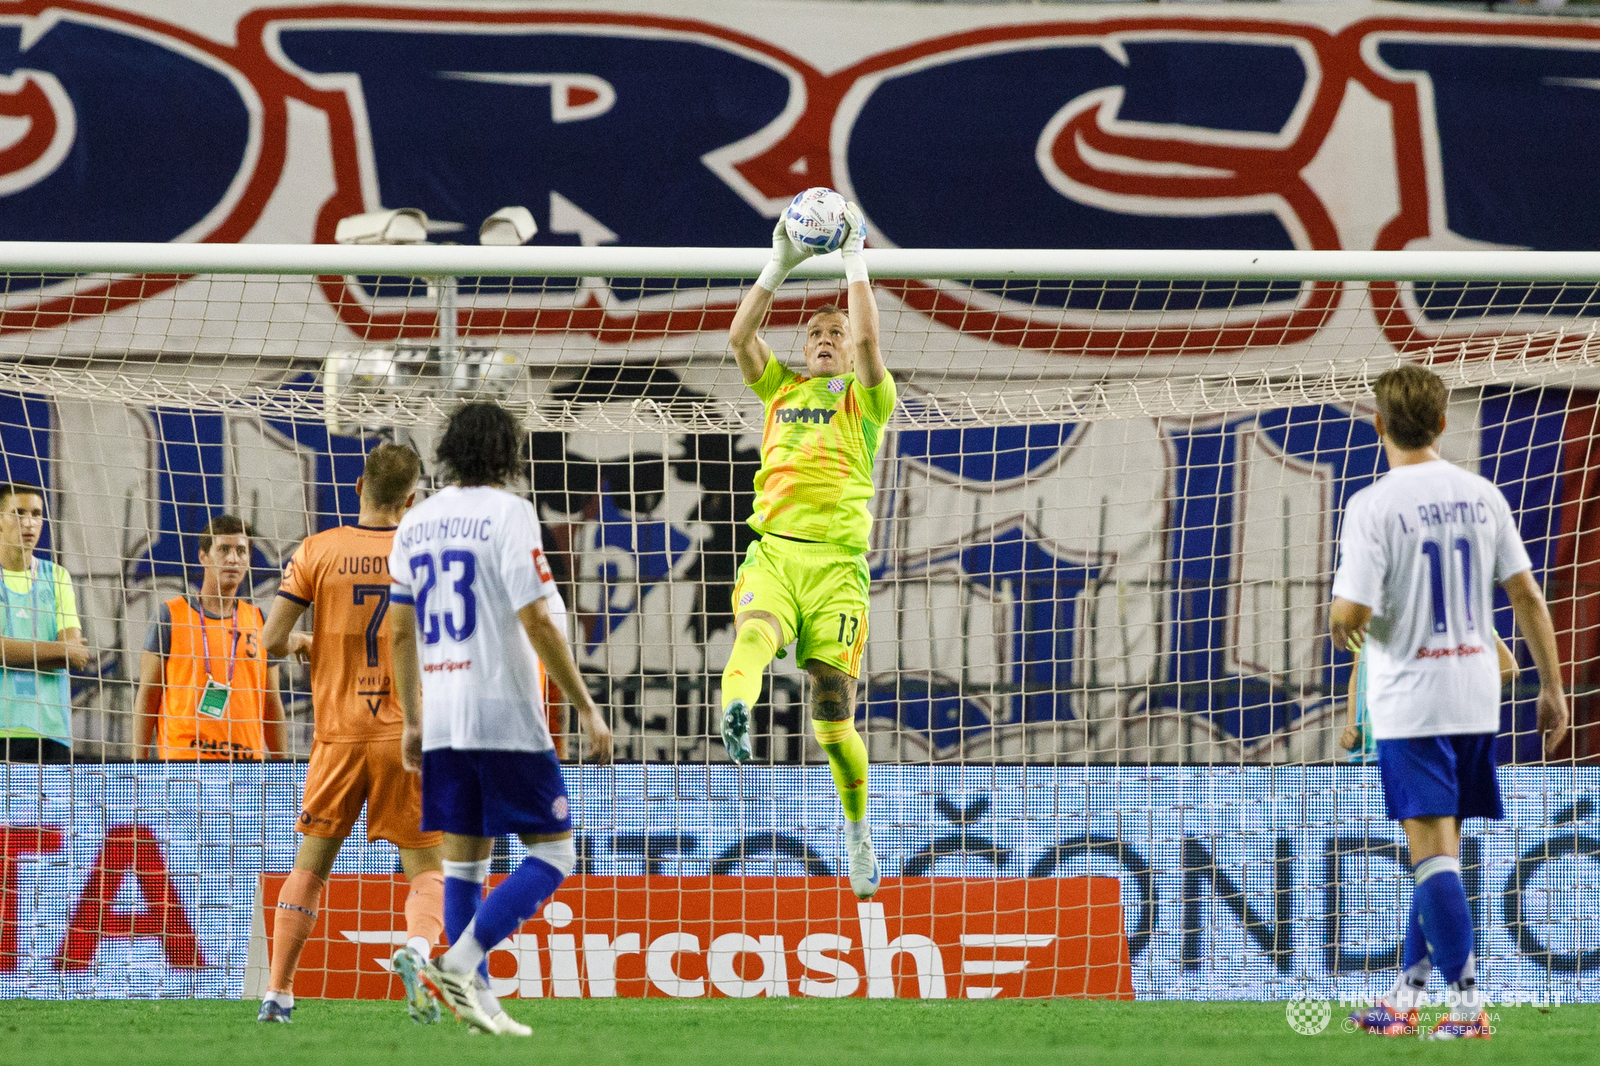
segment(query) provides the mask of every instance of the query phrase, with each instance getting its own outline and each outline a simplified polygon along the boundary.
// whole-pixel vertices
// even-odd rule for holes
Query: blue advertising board
[[[1345,999],[1374,995],[1390,981],[1411,893],[1403,837],[1384,814],[1375,770],[1367,766],[1273,768],[881,767],[873,769],[875,836],[886,875],[981,879],[1100,875],[1120,878],[1135,990],[1141,998],[1264,999],[1306,996]],[[86,768],[0,768],[0,948],[0,997],[238,997],[243,990],[259,874],[288,870],[298,840],[293,829],[303,765],[169,766],[118,764]],[[672,892],[676,877],[842,873],[842,840],[836,799],[826,766],[751,769],[622,765],[568,769],[583,875],[659,877],[660,892]],[[1503,769],[1508,818],[1468,824],[1462,863],[1476,918],[1480,982],[1494,1000],[1600,1001],[1600,830],[1592,798],[1600,787],[1600,768]],[[387,843],[368,844],[359,823],[334,872],[391,874],[398,856]],[[520,846],[511,841],[496,860],[504,869],[519,860]]]

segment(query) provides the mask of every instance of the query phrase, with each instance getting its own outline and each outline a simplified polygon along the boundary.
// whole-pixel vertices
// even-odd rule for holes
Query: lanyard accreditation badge
[[[238,608],[236,603],[232,626],[232,644],[227,655],[227,683],[218,680],[211,675],[211,658],[209,648],[208,628],[204,611],[200,610],[204,664],[207,680],[196,710],[200,716],[216,719],[223,718],[231,692],[231,686],[235,670],[238,639]]]

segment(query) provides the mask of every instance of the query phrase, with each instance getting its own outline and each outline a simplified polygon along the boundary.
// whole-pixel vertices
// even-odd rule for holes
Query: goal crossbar
[[[743,248],[402,246],[44,242],[0,242],[0,271],[15,273],[405,274],[412,276],[607,276],[681,278],[736,278],[757,276],[768,259],[768,250]],[[1600,252],[1492,251],[1466,253],[1453,251],[1231,250],[913,249],[870,248],[864,252],[873,277],[884,280],[949,279],[1265,281],[1600,281]],[[843,278],[842,257],[831,253],[803,262],[790,276],[797,280]]]

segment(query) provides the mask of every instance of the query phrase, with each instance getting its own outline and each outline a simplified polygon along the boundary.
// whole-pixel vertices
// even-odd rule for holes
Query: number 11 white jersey
[[[1441,460],[1396,468],[1350,498],[1345,509],[1333,595],[1371,608],[1374,615],[1363,652],[1367,665],[1367,701],[1376,740],[1499,731],[1500,686],[1493,616],[1493,590],[1500,581],[1532,568],[1510,508],[1500,490],[1486,479]]]
[[[392,602],[414,606],[423,695],[423,749],[546,751],[554,748],[541,701],[537,656],[516,614],[520,609],[557,591],[543,555],[537,515],[530,501],[493,487],[449,487],[409,510],[396,531],[389,563]]]

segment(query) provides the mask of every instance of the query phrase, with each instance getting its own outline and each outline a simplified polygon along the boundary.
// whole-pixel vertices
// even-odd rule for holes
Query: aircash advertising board
[[[856,902],[845,881],[837,806],[827,768],[624,767],[568,769],[580,859],[576,876],[490,959],[498,994],[527,997],[756,996],[978,998],[1076,995],[1171,998],[1355,998],[1378,993],[1396,961],[1411,889],[1403,838],[1385,816],[1373,768],[876,768],[876,836],[886,887],[869,903]],[[9,768],[0,833],[0,996],[231,997],[260,991],[276,890],[292,865],[301,766]],[[1506,768],[1507,820],[1469,825],[1463,848],[1464,877],[1475,911],[1480,980],[1495,1001],[1573,1002],[1600,998],[1600,845],[1593,810],[1600,770]],[[403,934],[397,855],[387,844],[366,844],[360,823],[340,859],[296,988],[307,995],[378,998],[399,994],[385,964]],[[494,860],[502,873],[521,859],[514,844]]]

